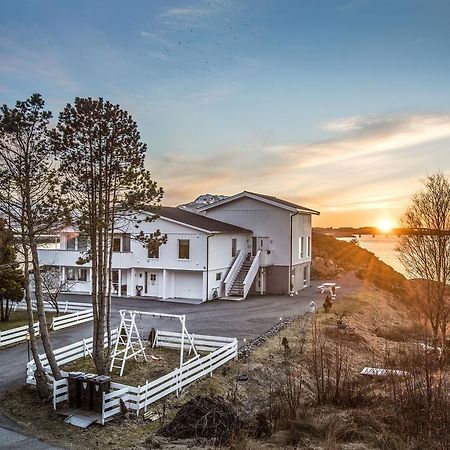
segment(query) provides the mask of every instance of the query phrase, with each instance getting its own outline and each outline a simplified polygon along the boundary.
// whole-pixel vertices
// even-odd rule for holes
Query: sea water
[[[394,268],[398,272],[408,277],[403,264],[399,261],[397,248],[399,243],[399,238],[395,235],[361,235],[360,238],[358,234],[356,237],[358,241],[359,246],[372,252],[382,261]],[[341,240],[350,241],[354,238],[339,238]]]

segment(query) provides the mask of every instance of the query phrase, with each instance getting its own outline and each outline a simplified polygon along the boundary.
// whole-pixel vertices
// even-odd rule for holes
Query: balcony
[[[67,266],[77,266],[77,262],[80,257],[84,256],[83,253],[73,250],[49,249],[39,249],[40,265]],[[124,269],[132,267],[135,265],[133,261],[133,252],[114,252],[112,258],[112,267],[116,269]],[[91,267],[90,262],[82,266],[85,267]]]

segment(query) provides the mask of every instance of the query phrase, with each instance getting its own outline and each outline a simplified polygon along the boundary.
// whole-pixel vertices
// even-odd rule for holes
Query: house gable
[[[300,212],[306,214],[312,214],[319,215],[319,212],[302,206],[294,203],[283,200],[273,196],[269,196],[264,194],[260,194],[247,191],[242,192],[227,198],[211,204],[205,206],[199,209],[199,211],[204,212],[223,205],[232,203],[242,198],[248,198],[279,208],[284,209],[293,213]]]

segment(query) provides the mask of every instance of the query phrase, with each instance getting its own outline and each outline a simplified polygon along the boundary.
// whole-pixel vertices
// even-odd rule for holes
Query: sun
[[[394,224],[392,220],[386,218],[379,220],[377,227],[381,232],[386,233],[391,232],[394,226]]]

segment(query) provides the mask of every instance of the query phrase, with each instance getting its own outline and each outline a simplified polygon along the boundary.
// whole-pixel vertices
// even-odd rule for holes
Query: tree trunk
[[[39,322],[41,338],[46,355],[54,377],[57,381],[62,378],[60,370],[52,349],[45,314],[42,290],[42,282],[36,240],[32,232],[31,231],[29,236],[34,278],[36,303],[37,314]]]
[[[47,380],[45,372],[38,353],[36,342],[36,337],[34,327],[34,320],[29,283],[29,266],[28,249],[26,245],[23,245],[25,260],[25,267],[24,271],[25,279],[25,297],[27,308],[29,343],[30,347],[36,367],[34,375],[36,380],[36,387],[38,394],[41,399],[47,399],[51,396],[51,392],[47,384]]]

